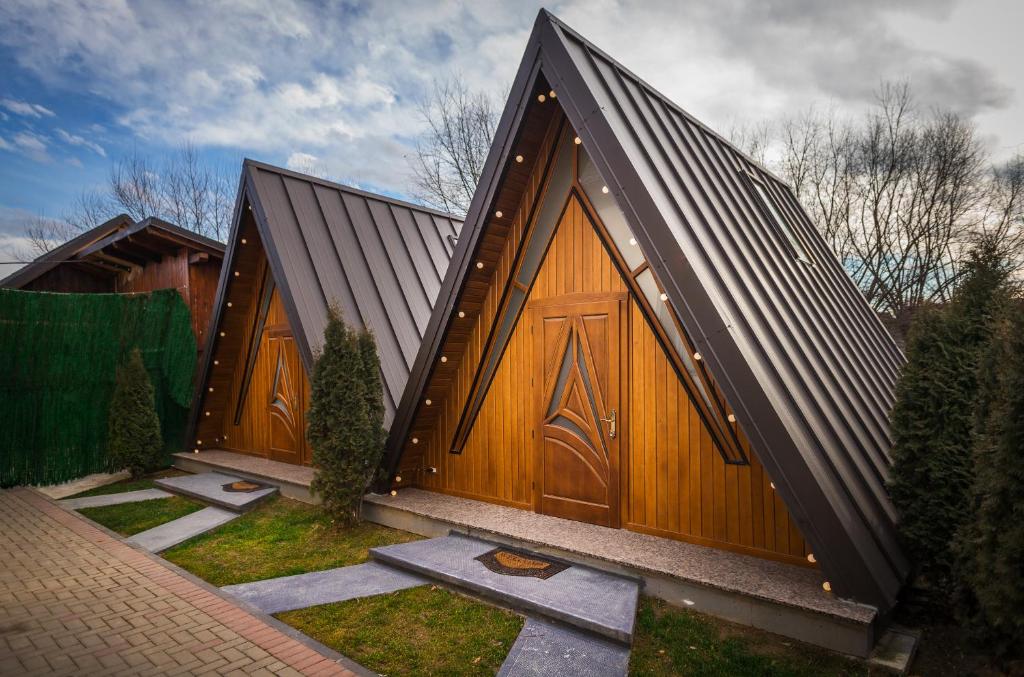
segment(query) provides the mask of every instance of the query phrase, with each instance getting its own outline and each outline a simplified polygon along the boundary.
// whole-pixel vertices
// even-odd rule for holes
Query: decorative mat
[[[250,493],[268,488],[269,485],[261,483],[243,480],[233,482],[222,485],[223,490],[232,493]]]
[[[514,576],[526,576],[541,579],[547,579],[562,571],[568,569],[570,565],[554,560],[547,559],[532,553],[525,553],[499,547],[484,553],[474,558],[491,571],[500,574]]]

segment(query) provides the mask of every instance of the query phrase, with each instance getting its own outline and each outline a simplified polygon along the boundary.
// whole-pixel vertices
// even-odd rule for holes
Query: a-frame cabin
[[[902,355],[784,183],[542,9],[529,41],[460,239],[390,433],[388,467],[393,487],[414,487],[821,568],[834,593],[888,610],[893,604],[908,567],[895,536],[895,513],[885,489],[891,443],[887,416]]]
[[[243,169],[232,229],[217,292],[206,357],[200,369],[188,432],[194,450],[223,449],[288,463],[309,465],[312,456],[305,439],[305,414],[309,397],[309,381],[315,353],[322,342],[329,304],[336,304],[348,325],[371,328],[376,338],[380,357],[387,425],[391,422],[407,381],[462,224],[458,219],[433,210],[246,159]]]

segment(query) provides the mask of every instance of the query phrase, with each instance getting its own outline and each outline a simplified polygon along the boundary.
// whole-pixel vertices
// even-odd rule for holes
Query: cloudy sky
[[[500,93],[511,81],[540,4],[528,2],[447,1],[371,2],[301,2],[290,0],[143,0],[5,0],[0,6],[0,253],[18,234],[27,215],[59,216],[82,190],[102,186],[113,160],[131,151],[157,155],[188,141],[198,146],[211,162],[238,164],[243,156],[283,165],[314,166],[347,183],[400,196],[409,192],[409,148],[422,128],[416,105],[435,79],[460,74],[474,87]],[[948,106],[972,116],[998,160],[1024,150],[1024,56],[1019,29],[1024,23],[1024,4],[1018,0],[693,0],[686,1],[561,0],[545,6],[693,114],[721,129],[822,103],[853,113],[869,104],[881,80],[909,79],[921,106]]]

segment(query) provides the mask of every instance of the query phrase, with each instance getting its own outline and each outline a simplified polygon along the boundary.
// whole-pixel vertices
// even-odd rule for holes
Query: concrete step
[[[275,494],[279,489],[275,486],[270,486],[250,492],[237,492],[225,490],[225,486],[243,480],[241,477],[214,472],[204,472],[199,474],[157,479],[154,484],[164,490],[199,500],[229,510],[240,513],[248,511],[264,500]]]
[[[239,513],[210,506],[127,538],[127,542],[135,544],[153,553],[159,553],[194,537],[227,523],[238,517]]]
[[[544,617],[629,645],[632,641],[640,584],[635,580],[574,564],[547,579],[500,574],[492,571],[475,559],[500,545],[457,534],[448,536],[370,549],[370,555],[375,560],[462,589],[505,606]]]

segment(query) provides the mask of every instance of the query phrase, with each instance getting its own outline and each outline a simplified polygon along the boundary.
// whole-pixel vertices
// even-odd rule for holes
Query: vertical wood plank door
[[[294,338],[288,333],[272,330],[268,332],[267,348],[271,359],[271,382],[268,402],[269,414],[269,456],[273,460],[296,464],[302,464],[303,428],[303,409],[299,373],[302,367]]]
[[[622,414],[620,398],[625,378],[621,359],[622,300],[615,296],[580,294],[545,301],[532,307],[535,346],[536,374],[533,384],[538,422],[535,469],[535,510],[545,514],[612,527],[619,527],[619,454]]]

